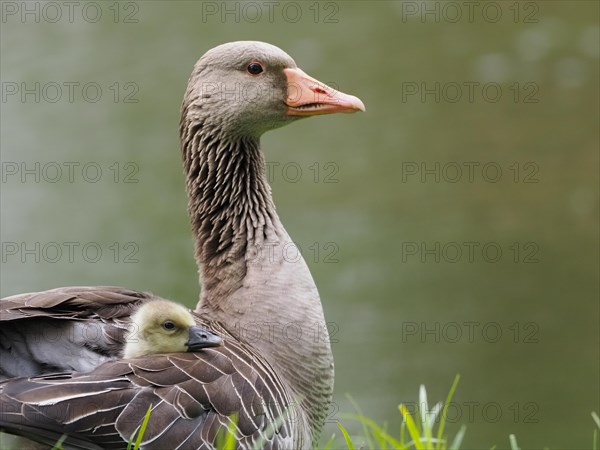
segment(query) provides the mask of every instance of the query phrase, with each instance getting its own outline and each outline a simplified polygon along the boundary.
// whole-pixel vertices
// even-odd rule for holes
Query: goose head
[[[256,41],[237,41],[217,46],[204,54],[196,64],[191,76],[184,103],[184,117],[186,112],[192,121],[196,116],[205,126],[217,128],[228,136],[245,135],[257,137],[265,132],[304,117],[342,112],[347,113],[365,110],[364,104],[356,97],[342,93],[313,78],[298,68],[294,60],[282,50],[270,44]]]
[[[210,347],[220,346],[223,342],[222,338],[197,325],[192,315],[186,308],[173,302],[162,300],[155,300],[143,304],[132,317],[129,331],[124,351],[124,358],[133,358],[151,354],[196,351]]]

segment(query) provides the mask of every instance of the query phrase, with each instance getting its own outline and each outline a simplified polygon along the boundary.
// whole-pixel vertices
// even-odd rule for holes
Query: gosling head
[[[143,304],[132,317],[123,356],[127,358],[133,358],[151,354],[196,351],[205,348],[219,346],[223,344],[222,338],[207,330],[197,325],[191,313],[181,305],[165,300],[156,300]]]

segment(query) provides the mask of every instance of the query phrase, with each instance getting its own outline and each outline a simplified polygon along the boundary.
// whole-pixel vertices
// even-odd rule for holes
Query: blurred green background
[[[312,118],[266,135],[262,141],[267,161],[273,163],[272,188],[281,219],[302,250],[321,293],[327,319],[335,323],[336,396],[326,434],[334,433],[336,419],[358,433],[358,425],[339,417],[354,410],[346,396],[350,393],[367,415],[399,428],[398,404],[416,402],[419,384],[426,384],[431,403],[444,398],[456,373],[461,374],[449,432],[468,425],[463,448],[508,448],[508,433],[515,433],[522,448],[590,449],[593,426],[589,412],[599,409],[598,207],[599,87],[599,3],[587,1],[467,2],[147,2],[80,2],[70,10],[63,2],[39,3],[4,2],[1,28],[2,296],[69,285],[120,285],[152,292],[194,306],[198,289],[178,145],[179,106],[192,66],[207,49],[227,41],[252,39],[268,41],[286,50],[307,73],[363,99],[368,111],[362,114]],[[75,82],[71,103],[67,83]],[[23,163],[41,177],[25,173]],[[96,85],[103,91],[94,103]],[[39,92],[24,95],[23,88]]]

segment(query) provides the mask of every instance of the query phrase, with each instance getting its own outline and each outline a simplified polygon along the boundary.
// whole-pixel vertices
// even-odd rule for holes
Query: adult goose
[[[121,448],[138,428],[149,405],[153,408],[142,444],[144,449],[214,449],[217,434],[234,419],[237,448],[307,448],[317,442],[333,392],[333,360],[321,304],[316,286],[303,259],[285,259],[291,240],[277,216],[265,174],[259,139],[264,132],[287,124],[299,118],[328,113],[364,111],[364,105],[358,98],[338,92],[305,74],[284,51],[263,42],[245,41],[225,44],[208,51],[195,65],[183,100],[180,125],[180,138],[188,199],[188,209],[195,241],[195,253],[202,289],[197,308],[197,323],[222,337],[225,345],[198,352],[147,356],[106,362],[124,346],[123,324],[140,304],[157,298],[150,294],[118,288],[93,287],[60,289],[10,297],[2,301],[1,321],[2,373],[10,379],[0,384],[0,429],[51,444],[66,433],[65,446],[84,449]],[[41,349],[49,345],[38,337],[55,329],[52,354]]]

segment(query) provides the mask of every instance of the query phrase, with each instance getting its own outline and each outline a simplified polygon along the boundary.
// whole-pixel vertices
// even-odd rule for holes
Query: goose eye
[[[176,325],[171,321],[167,321],[163,323],[163,328],[165,328],[167,330],[172,330],[176,328]]]
[[[256,62],[255,62],[248,64],[247,69],[248,73],[252,74],[253,75],[257,75],[263,72],[263,68],[261,64]]]

